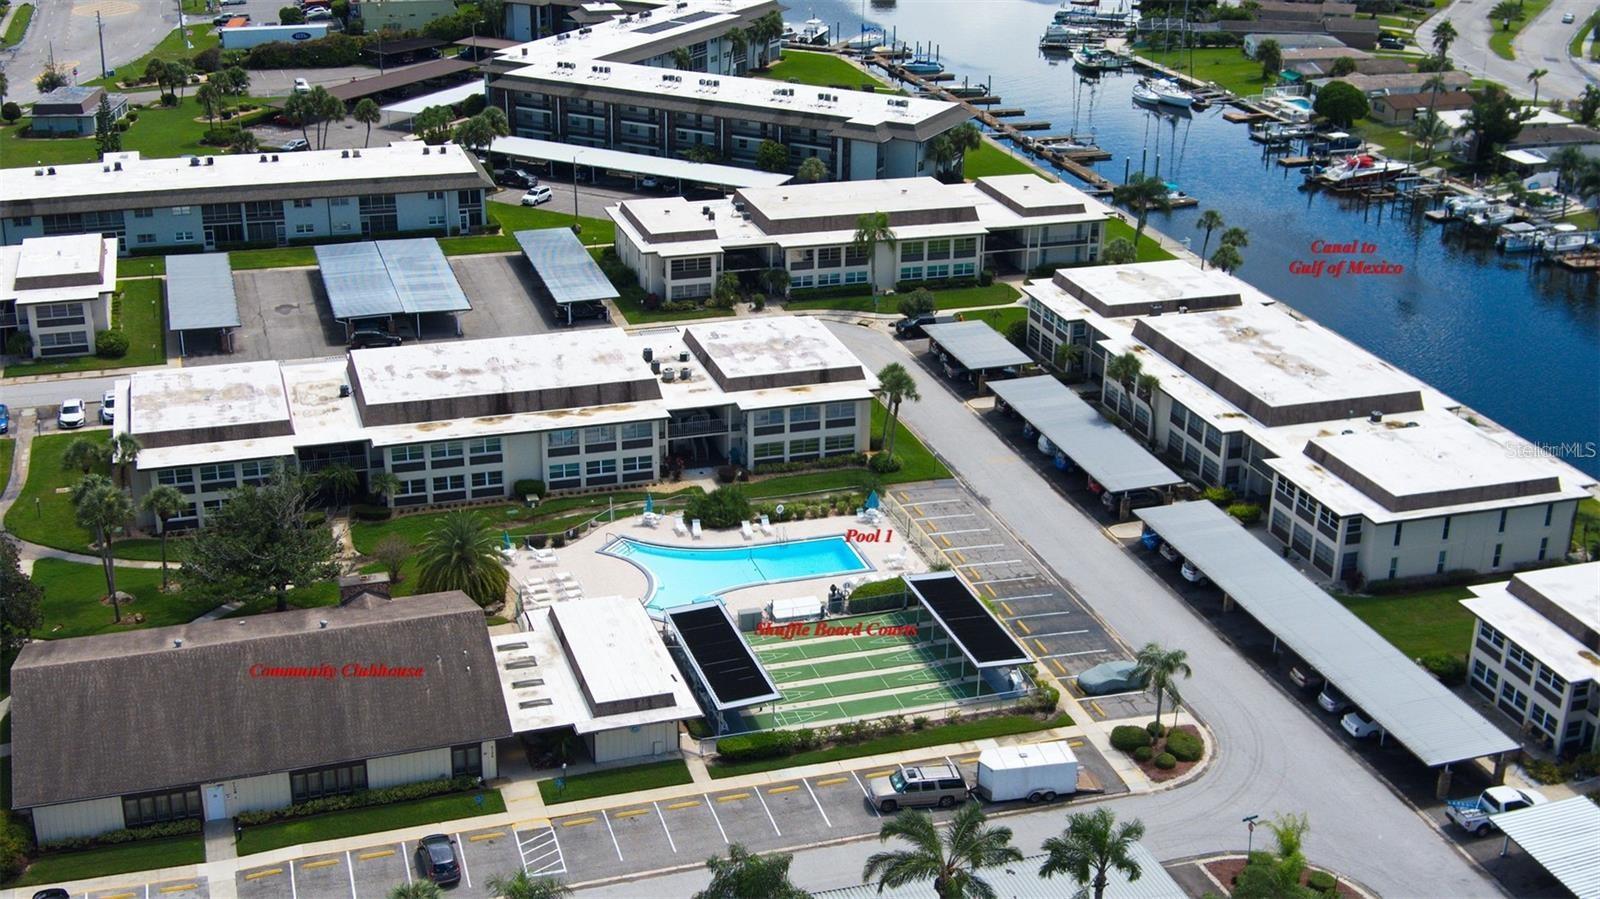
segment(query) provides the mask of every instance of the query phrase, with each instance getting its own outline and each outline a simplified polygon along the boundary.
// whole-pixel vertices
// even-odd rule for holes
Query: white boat
[[[843,43],[848,47],[859,50],[870,50],[884,43],[885,37],[881,31],[869,30],[862,34],[848,39]]]
[[[1049,49],[1068,50],[1094,41],[1099,37],[1093,29],[1056,24],[1050,24],[1039,42],[1040,49]]]
[[[1497,228],[1511,221],[1516,212],[1514,207],[1504,204],[1492,204],[1483,209],[1473,213],[1467,217],[1467,222],[1475,227],[1487,229]]]
[[[1596,232],[1579,232],[1575,226],[1568,223],[1561,223],[1552,227],[1551,232],[1539,241],[1539,249],[1544,253],[1557,254],[1574,251],[1588,246],[1595,242]]]
[[[785,23],[782,39],[787,42],[820,45],[826,43],[830,27],[822,20],[814,17],[807,20],[800,26]]]
[[[1362,184],[1380,182],[1399,175],[1408,168],[1405,164],[1365,154],[1348,156],[1335,165],[1330,166],[1316,178],[1329,186],[1352,186]]]
[[[1180,87],[1176,82],[1169,79],[1152,79],[1147,82],[1160,103],[1187,109],[1194,104],[1194,97]]]
[[[1073,52],[1073,60],[1076,67],[1087,72],[1098,72],[1120,70],[1124,66],[1125,58],[1102,48],[1084,47]]]
[[[1445,199],[1444,208],[1449,217],[1453,219],[1464,219],[1487,208],[1490,204],[1488,199],[1480,196],[1472,195],[1457,195]]]
[[[1527,222],[1511,222],[1501,226],[1496,238],[1496,246],[1502,253],[1519,253],[1532,251],[1538,247],[1549,231]]]
[[[1150,105],[1160,104],[1160,96],[1153,88],[1148,79],[1142,79],[1133,86],[1132,93],[1132,98],[1135,102]]]

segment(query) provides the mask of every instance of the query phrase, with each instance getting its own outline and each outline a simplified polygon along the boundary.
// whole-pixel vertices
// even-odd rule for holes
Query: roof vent
[[[45,171],[41,168],[35,168],[35,176],[43,176]]]
[[[1189,311],[1189,307],[1186,305],[1178,305],[1178,312],[1181,314],[1187,314]]]
[[[319,619],[318,624],[318,629],[326,629],[328,622],[326,619]]]
[[[271,159],[272,162],[279,162],[279,154],[272,154]]]
[[[123,167],[122,162],[118,161],[113,163],[113,171],[122,171]]]
[[[346,159],[350,158],[350,150],[341,150],[341,158]]]
[[[424,144],[423,151],[423,155],[431,155],[431,147]]]
[[[346,398],[350,397],[352,392],[350,384],[341,384],[339,390],[339,396],[342,398]]]
[[[47,173],[49,176],[53,176],[57,174],[55,167],[52,166],[47,168]]]
[[[690,354],[687,350],[679,351],[678,358],[678,362],[688,362],[690,358]]]
[[[181,648],[183,644],[183,640],[180,638],[174,638],[173,642],[174,648]]]
[[[205,159],[205,165],[210,166],[214,165],[215,158],[211,156],[207,156]]]
[[[353,158],[361,158],[362,154],[361,148],[351,150]],[[441,148],[441,153],[443,152],[443,148]]]
[[[1346,429],[1346,430],[1341,431],[1341,435],[1351,435],[1355,433],[1353,430]]]
[[[1383,413],[1379,410],[1374,410],[1369,413],[1369,421],[1373,423],[1378,423],[1382,421],[1383,417]]]
[[[103,165],[102,170],[104,173],[108,173],[112,170],[109,165]]]
[[[260,154],[258,161],[261,163],[266,163],[268,160],[268,156],[265,154]]]
[[[710,207],[707,205],[703,206],[701,211],[703,215],[710,215]]]

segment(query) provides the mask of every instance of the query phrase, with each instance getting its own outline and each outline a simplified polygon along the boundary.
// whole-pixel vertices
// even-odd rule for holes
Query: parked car
[[[225,12],[214,17],[213,21],[213,25],[219,27],[236,18],[242,18],[248,20],[251,18],[250,14],[245,12],[227,13]]]
[[[115,392],[109,390],[104,392],[102,399],[102,404],[99,411],[99,417],[102,424],[106,425],[110,425],[114,423],[115,415]]]
[[[1564,24],[1572,24],[1575,20],[1575,15],[1569,12],[1563,15],[1561,21]]]
[[[966,801],[970,790],[959,770],[949,765],[904,766],[885,777],[873,778],[868,785],[868,791],[873,805],[881,812],[893,812],[902,807],[935,806],[947,808]]]
[[[1159,550],[1160,556],[1170,562],[1180,562],[1184,561],[1180,553],[1169,543],[1163,543]]]
[[[294,80],[293,91],[297,93],[309,92],[311,87],[305,78],[301,77]]]
[[[314,21],[327,20],[333,17],[331,12],[328,8],[315,7],[305,11],[305,17],[308,22]]]
[[[352,333],[349,343],[349,349],[356,349],[392,347],[402,344],[402,337],[381,330],[371,329],[369,330],[358,330]]]
[[[1204,574],[1189,560],[1184,560],[1180,569],[1180,574],[1185,580],[1195,584],[1204,584],[1208,580]]]
[[[639,188],[645,190],[652,190],[659,189],[661,185],[659,180],[652,176],[645,176],[640,179],[638,183]]]
[[[461,880],[461,869],[454,842],[447,836],[439,834],[422,837],[415,852],[418,871],[426,878],[438,884],[454,884]]]
[[[948,315],[938,315],[932,312],[903,318],[894,323],[895,336],[902,339],[915,339],[925,337],[923,329],[926,325],[950,322],[955,321],[954,316]]]
[[[33,899],[71,899],[70,895],[67,890],[60,888],[47,888],[43,890],[37,891],[33,894]]]
[[[528,189],[540,185],[537,177],[520,168],[510,168],[500,172],[498,178],[499,183],[504,186]]]
[[[1146,525],[1140,536],[1141,544],[1148,550],[1164,550],[1167,545],[1158,535]]]
[[[280,152],[297,152],[310,150],[310,144],[306,139],[300,138],[285,141],[280,147]]]
[[[1380,736],[1383,732],[1383,728],[1363,712],[1358,710],[1354,710],[1347,713],[1341,720],[1342,727],[1355,738],[1363,739]]]
[[[1338,713],[1348,710],[1351,706],[1350,701],[1331,684],[1327,684],[1319,694],[1318,699],[1318,705],[1325,711],[1331,713]]]
[[[553,197],[551,189],[547,186],[540,185],[530,188],[523,196],[520,202],[521,206],[537,206],[551,201]]]
[[[247,5],[248,0],[220,0],[219,6],[223,7],[234,6],[240,6]]]
[[[1405,41],[1401,38],[1392,36],[1384,36],[1379,39],[1378,44],[1381,49],[1394,50],[1403,50],[1406,45]]]
[[[83,427],[86,422],[85,406],[83,399],[71,398],[63,401],[58,412],[58,427],[62,429],[75,429]]]
[[[1491,815],[1518,810],[1547,802],[1547,798],[1538,792],[1506,786],[1494,786],[1484,790],[1476,799],[1458,800],[1447,800],[1446,816],[1472,834],[1481,835],[1496,829],[1492,821]]]
[[[1291,667],[1288,675],[1290,680],[1297,686],[1303,689],[1308,689],[1321,685],[1324,679],[1310,666],[1302,662]]]
[[[9,434],[9,408],[4,404],[0,404],[0,434]]]

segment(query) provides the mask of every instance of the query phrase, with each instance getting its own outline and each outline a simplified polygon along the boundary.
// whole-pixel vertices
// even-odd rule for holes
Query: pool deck
[[[644,526],[638,513],[602,524],[579,539],[555,551],[556,565],[537,566],[532,551],[517,549],[509,567],[514,584],[546,581],[555,597],[562,594],[554,585],[558,573],[570,574],[585,596],[626,596],[644,601],[649,587],[647,576],[633,563],[600,552],[615,538],[626,537],[667,546],[701,548],[748,546],[846,534],[850,529],[869,533],[880,529],[857,521],[854,515],[773,524],[773,536],[764,536],[757,530],[752,540],[744,540],[738,529],[723,531],[704,530],[700,539],[674,533],[671,519],[662,520],[653,528]],[[772,600],[810,597],[826,601],[829,584],[839,584],[851,576],[870,581],[929,570],[927,562],[896,532],[889,538],[887,525],[880,530],[889,543],[853,541],[852,545],[875,570],[848,576],[837,575],[746,587],[721,594],[730,612],[766,607]],[[890,557],[903,557],[903,568],[889,568]]]

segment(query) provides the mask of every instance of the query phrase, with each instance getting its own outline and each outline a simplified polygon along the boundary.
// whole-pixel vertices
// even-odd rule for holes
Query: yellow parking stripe
[[[1059,659],[1052,659],[1052,663],[1056,668],[1059,674],[1066,676],[1068,673],[1064,666]]]
[[[1080,740],[1069,740],[1069,747],[1075,748],[1080,747],[1084,745],[1084,741]]]
[[[1014,622],[1013,622],[1023,633],[1025,635],[1031,634],[1031,630],[1024,621],[1019,620]]]
[[[279,875],[283,873],[283,868],[272,868],[246,874],[245,879],[249,881],[267,877]]]
[[[795,791],[799,789],[798,785],[787,785],[783,786],[771,787],[766,791],[770,794],[777,794]]]
[[[649,810],[645,809],[633,809],[611,813],[611,817],[616,818],[623,819],[648,814]]]
[[[125,892],[123,893],[109,894],[101,899],[135,899],[136,894],[132,892]]]
[[[949,548],[952,546],[951,542],[947,536],[940,534],[939,539],[945,548]]]
[[[816,786],[830,786],[848,782],[849,779],[845,777],[835,777],[822,780],[816,782]]]
[[[952,550],[950,554],[957,560],[957,562],[964,566],[967,564],[964,555],[958,550]]]
[[[326,867],[335,866],[339,864],[338,859],[324,859],[318,861],[306,863],[299,866],[304,870],[308,870]]]
[[[960,761],[968,764],[977,762],[980,756],[974,755],[965,758],[961,758]]]
[[[1007,616],[1014,616],[1014,612],[1008,604],[1004,602],[1000,603],[1002,608]]]
[[[1037,638],[1033,641],[1039,652],[1042,655],[1048,654],[1048,650],[1042,642],[1042,641]]]
[[[676,810],[700,806],[700,801],[689,800],[668,805],[664,807],[669,810]]]
[[[1099,705],[1097,701],[1091,701],[1090,704],[1093,709],[1103,718],[1107,716],[1106,712]]]
[[[503,831],[495,831],[490,833],[474,835],[469,838],[469,842],[478,842],[503,837],[506,835]]]
[[[884,770],[869,773],[865,776],[871,778],[887,776],[893,773],[897,769],[884,769]]]
[[[569,827],[585,825],[594,823],[597,819],[594,817],[585,817],[562,822],[564,827]]]
[[[986,584],[982,587],[988,595],[990,599],[998,599],[998,595],[992,586]]]
[[[395,854],[395,850],[389,849],[363,853],[359,854],[357,858],[364,861],[382,858],[391,857]]]
[[[198,883],[185,883],[183,884],[178,884],[161,887],[158,891],[164,894],[171,893],[198,890]]]
[[[736,793],[718,797],[717,798],[718,803],[741,800],[749,798],[750,793]]]

